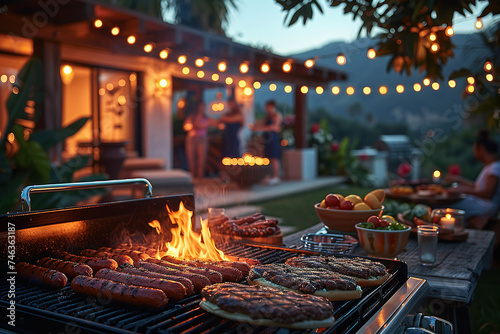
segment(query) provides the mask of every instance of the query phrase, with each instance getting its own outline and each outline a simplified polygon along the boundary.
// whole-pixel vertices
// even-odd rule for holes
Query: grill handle
[[[135,178],[133,179],[111,180],[85,182],[63,183],[55,184],[33,185],[25,187],[22,191],[21,195],[21,199],[23,210],[31,211],[31,206],[30,193],[41,193],[72,190],[100,188],[142,183],[145,187],[145,197],[148,198],[152,196],[152,185],[146,178]]]

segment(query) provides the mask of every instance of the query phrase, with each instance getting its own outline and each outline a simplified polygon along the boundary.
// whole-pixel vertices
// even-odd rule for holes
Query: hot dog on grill
[[[143,268],[138,268],[127,265],[125,265],[120,268],[120,271],[125,273],[152,278],[160,278],[177,282],[181,283],[186,289],[186,293],[189,297],[194,294],[194,286],[191,280],[186,278],[172,275],[167,275],[147,270]]]
[[[105,247],[98,248],[100,252],[101,251],[117,254],[130,256],[133,260],[134,262],[138,262],[139,261],[144,260],[150,257],[148,254],[141,252],[129,249],[121,249]]]
[[[186,294],[186,288],[181,283],[160,278],[150,278],[116,271],[107,269],[100,269],[95,275],[96,278],[101,278],[129,285],[133,285],[158,289],[162,290],[169,299],[176,300],[180,300],[184,298]]]
[[[76,255],[67,253],[68,252],[64,252],[59,255],[59,257],[64,260],[82,263],[89,265],[92,268],[94,272],[96,272],[101,269],[106,268],[114,270],[117,269],[118,265],[116,261],[112,259],[106,258],[100,258],[81,256]]]
[[[25,262],[18,262],[15,267],[18,276],[22,279],[26,280],[31,283],[39,285],[44,285],[50,287],[61,289],[67,284],[68,280],[66,276],[61,272],[56,270],[29,264]]]
[[[37,261],[37,265],[43,267],[51,269],[57,270],[63,273],[68,277],[72,278],[78,276],[78,275],[91,276],[93,275],[93,271],[91,267],[85,264],[76,262],[69,261],[65,261],[48,257],[45,257]]]
[[[128,264],[133,265],[134,263],[133,259],[129,256],[128,255],[124,255],[116,254],[108,252],[100,251],[89,249],[85,249],[80,252],[84,256],[91,257],[106,258],[110,258],[116,261],[119,266],[124,264]]]
[[[217,262],[205,261],[191,261],[185,260],[180,262],[180,264],[184,264],[189,266],[196,267],[207,268],[219,272],[222,276],[224,281],[229,282],[238,282],[242,280],[243,276],[242,272],[235,268],[230,266],[220,266]],[[168,262],[172,261],[176,261],[176,263],[179,263],[179,260],[171,257],[172,256],[165,256],[161,259]]]
[[[200,268],[181,264],[177,264],[153,258],[150,258],[145,261],[157,264],[170,269],[180,270],[184,270],[190,272],[202,275],[208,278],[212,284],[215,283],[219,283],[223,282],[223,277],[221,273],[207,268]]]
[[[171,269],[152,263],[144,261],[140,261],[135,263],[136,267],[142,268],[159,273],[169,275],[177,276],[187,278],[193,282],[195,292],[199,293],[204,287],[211,284],[209,279],[203,275],[177,270]]]
[[[164,306],[168,303],[167,297],[162,290],[119,283],[104,279],[98,278],[93,278],[81,275],[74,278],[71,283],[71,286],[74,291],[81,294],[108,299],[138,306],[143,306],[157,308]]]

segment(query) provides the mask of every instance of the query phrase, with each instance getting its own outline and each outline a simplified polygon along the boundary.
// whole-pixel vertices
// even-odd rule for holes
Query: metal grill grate
[[[160,309],[139,308],[115,303],[106,304],[94,298],[81,296],[74,293],[69,285],[59,291],[47,290],[19,282],[16,286],[16,303],[17,319],[16,327],[38,333],[44,328],[53,333],[61,331],[66,332],[69,326],[82,329],[86,332],[101,333],[145,333],[149,334],[176,333],[281,333],[313,333],[315,330],[295,331],[282,328],[259,327],[225,320],[207,313],[198,306],[200,299],[199,295],[192,296],[175,303],[171,303]],[[406,281],[406,266],[394,261],[387,261],[390,277],[382,286],[363,289],[362,299],[343,302],[334,302],[336,324],[322,333],[353,333],[386,302],[385,301]],[[263,263],[278,263],[304,252],[276,247],[252,246],[240,244],[233,244],[220,247],[229,255],[257,259]],[[7,305],[8,286],[4,280],[0,285],[1,303]]]

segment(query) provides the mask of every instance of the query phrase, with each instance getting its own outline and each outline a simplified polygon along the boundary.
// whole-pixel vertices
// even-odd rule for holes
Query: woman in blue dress
[[[229,111],[225,114],[220,117],[219,120],[220,124],[224,124],[221,153],[222,157],[240,157],[240,149],[239,132],[244,122],[244,118],[240,108],[236,101],[232,97],[228,102]]]

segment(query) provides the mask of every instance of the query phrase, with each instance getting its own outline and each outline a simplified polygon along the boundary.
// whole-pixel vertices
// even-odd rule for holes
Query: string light
[[[166,88],[168,85],[168,81],[165,79],[161,79],[159,82],[159,86],[162,88]]]
[[[492,74],[490,73],[489,72],[486,76],[486,80],[490,82],[492,82],[494,78]]]
[[[371,88],[367,86],[363,88],[363,92],[366,96],[367,95],[371,94]]]
[[[200,67],[204,66],[205,63],[203,59],[199,58],[198,57],[195,61],[195,66]]]
[[[433,43],[430,48],[431,52],[435,53],[439,51],[440,47],[439,44],[435,43]]]
[[[272,91],[276,91],[277,87],[277,85],[273,83],[272,82],[269,86],[269,90]]]
[[[239,86],[239,87],[243,88],[247,86],[245,85],[247,85],[245,80],[240,80],[238,84]]]
[[[135,73],[131,73],[129,76],[129,81],[133,82],[136,81],[137,77]]]
[[[200,69],[197,73],[197,77],[199,78],[203,78],[205,76],[205,72],[201,70]]]
[[[342,66],[346,64],[346,58],[343,54],[339,54],[336,59],[337,64]]]
[[[183,67],[182,69],[182,73],[186,75],[190,73],[190,71],[189,67]]]
[[[491,71],[493,67],[491,61],[486,61],[484,65],[484,70],[489,72],[490,71]]]
[[[253,84],[254,89],[260,89],[261,87],[261,83],[259,81],[255,81]]]
[[[148,53],[152,51],[153,49],[153,45],[151,43],[147,43],[149,44],[144,45],[143,50],[144,48],[144,51]]]
[[[97,28],[101,28],[103,26],[103,22],[99,19],[96,19],[94,22],[94,26]]]
[[[323,94],[324,90],[323,87],[319,86],[317,86],[316,89],[315,88],[317,94],[319,95]]]
[[[388,90],[389,89],[385,86],[380,86],[379,88],[379,92],[382,96],[383,95],[387,94]]]
[[[132,45],[133,44],[136,42],[136,37],[133,35],[131,35],[127,37],[127,43]]]
[[[285,62],[284,62],[282,66],[282,70],[286,73],[290,72],[292,67],[291,63],[287,61]]]
[[[1,74],[0,80],[2,83],[6,83],[8,79],[7,75],[3,74],[2,76]]]
[[[249,68],[248,63],[244,62],[242,63],[241,63],[239,67],[239,71],[243,74],[247,73],[249,70]]]
[[[253,93],[253,91],[251,87],[245,87],[243,91],[244,95],[247,96],[251,96]]]
[[[224,61],[220,61],[222,62],[219,62],[217,67],[220,72],[225,72],[227,69],[227,65]]]
[[[454,35],[454,31],[452,27],[450,26],[448,26],[445,30],[445,34],[449,37],[450,37]]]
[[[425,86],[429,86],[430,84],[430,79],[428,78],[424,78],[423,83]]]
[[[168,52],[169,51],[165,49],[163,50],[159,53],[160,58],[163,59],[167,59],[169,54]]]
[[[291,85],[287,85],[284,87],[284,91],[287,93],[291,93],[292,91],[292,87]]]
[[[471,85],[472,85],[476,82],[475,81],[474,77],[470,76],[468,77],[467,78],[467,82]]]
[[[261,66],[261,72],[264,73],[268,73],[270,70],[270,65],[267,63],[263,63]]]
[[[353,95],[355,91],[355,90],[352,86],[348,86],[350,87],[347,87],[346,92],[348,95]]]
[[[396,91],[401,94],[402,93],[403,93],[405,89],[403,85],[400,84],[396,86]]]
[[[106,93],[105,89],[104,88],[100,88],[99,91],[98,90],[100,96],[104,96]]]
[[[449,79],[448,84],[450,88],[455,88],[456,86],[456,81],[454,80],[450,80]]]
[[[305,61],[304,66],[307,68],[311,68],[315,65],[315,61],[313,59],[309,59]]]
[[[114,85],[112,83],[108,83],[106,86],[106,88],[108,91],[112,91],[114,89]]]
[[[302,92],[300,93],[307,94],[309,90],[307,86],[301,86],[300,91]]]
[[[178,58],[178,63],[182,65],[183,63],[184,65],[187,61],[187,57],[184,55],[180,55]]]
[[[113,27],[111,30],[111,34],[115,36],[119,34],[120,33],[120,29],[117,27]]]
[[[9,82],[13,84],[15,83],[16,79],[15,75],[11,75],[9,78]]]
[[[233,81],[232,77],[227,77],[225,80],[225,81],[227,85],[230,85],[234,82]]]
[[[218,81],[219,79],[219,75],[217,73],[213,73],[211,77],[212,80],[214,81]]]
[[[118,82],[118,84],[120,87],[124,87],[126,85],[126,81],[124,79],[120,79]]]
[[[438,82],[433,82],[432,85],[432,89],[436,90],[435,91],[439,90],[440,86]]]
[[[367,58],[372,59],[374,59],[376,56],[376,52],[373,48],[369,48],[367,52]]]
[[[420,84],[419,83],[415,83],[413,86],[414,90],[417,92],[421,91],[421,87],[422,88]]]
[[[331,90],[332,92],[332,94],[337,95],[340,93],[340,88],[337,86],[333,86]]]
[[[475,28],[479,30],[481,30],[483,28],[483,24],[481,18],[482,17],[478,17],[476,22],[475,24]]]
[[[436,41],[437,37],[435,33],[431,33],[429,36],[429,40],[433,42],[434,41]]]
[[[471,85],[468,85],[466,89],[468,93],[473,93],[475,89],[473,84],[469,84]]]

